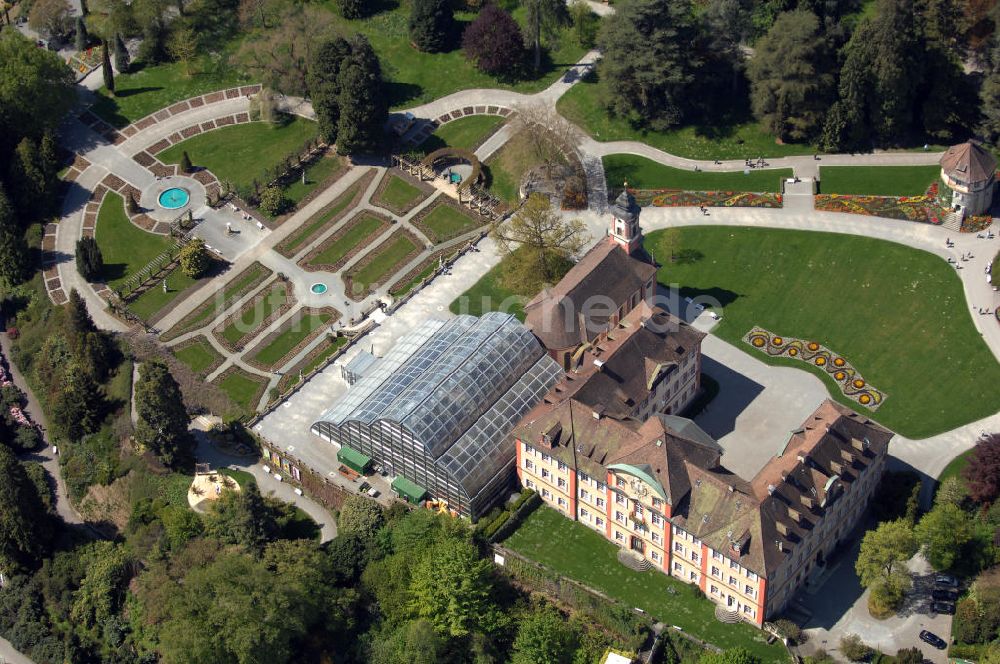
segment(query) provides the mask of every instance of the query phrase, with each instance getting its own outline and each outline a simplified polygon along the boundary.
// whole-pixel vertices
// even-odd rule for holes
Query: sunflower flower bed
[[[873,411],[877,410],[883,403],[887,395],[868,384],[858,371],[845,359],[817,342],[807,341],[776,335],[762,328],[754,326],[742,339],[754,348],[774,357],[785,357],[805,362],[825,371],[836,383],[845,396]]]
[[[639,206],[668,207],[698,206],[711,207],[743,207],[776,208],[782,207],[782,195],[778,193],[766,193],[719,191],[688,191],[668,189],[629,189]]]

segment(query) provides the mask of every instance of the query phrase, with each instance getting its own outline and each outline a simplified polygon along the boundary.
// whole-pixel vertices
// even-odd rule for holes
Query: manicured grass
[[[775,360],[743,343],[741,339],[755,324],[785,336],[817,341],[848,359],[871,385],[886,393],[886,401],[871,417],[908,438],[923,438],[981,418],[1000,410],[1000,367],[972,323],[962,286],[949,265],[934,255],[889,242],[856,236],[812,232],[745,228],[691,227],[678,229],[680,249],[696,258],[663,265],[658,276],[662,283],[679,285],[683,295],[705,294],[718,300],[726,310],[714,333],[761,360],[813,371],[824,380],[833,398],[861,412],[865,409],[844,397],[827,373],[797,360]],[[663,233],[655,232],[646,237],[647,247],[656,256],[670,255],[660,243]]]
[[[180,63],[169,63],[150,66],[135,65],[133,73],[115,75],[116,96],[112,96],[102,87],[91,110],[115,127],[125,126],[178,101],[206,93],[247,84],[247,79],[225,63],[227,56],[223,55],[216,58],[209,56],[201,57],[191,76],[186,76]]]
[[[255,361],[265,366],[272,366],[295,348],[301,342],[321,327],[325,325],[332,319],[333,315],[327,311],[316,314],[308,314],[297,321],[254,355]]]
[[[420,225],[430,229],[438,242],[457,236],[472,230],[480,225],[477,221],[464,213],[447,204],[439,204],[427,216],[420,220]]]
[[[504,265],[503,261],[492,268],[467,290],[450,304],[449,309],[453,314],[469,314],[475,316],[479,316],[488,311],[502,311],[513,314],[521,321],[525,320],[524,306],[530,298],[523,297],[504,287],[501,282],[501,276]]]
[[[167,287],[166,293],[159,282],[127,305],[130,310],[144,320],[151,321],[158,313],[169,305],[188,288],[196,283],[196,280],[185,274],[182,269],[176,268],[166,277]]]
[[[270,318],[274,312],[280,309],[288,303],[291,297],[290,289],[286,284],[278,283],[272,285],[267,295],[256,301],[256,305],[244,308],[239,316],[232,319],[221,331],[221,335],[229,344],[234,345]]]
[[[317,123],[292,115],[285,124],[274,125],[260,122],[228,126],[198,135],[174,145],[156,156],[166,164],[177,164],[181,161],[183,152],[187,151],[194,166],[207,168],[218,178],[238,186],[250,186],[255,178],[260,179],[265,169],[274,167],[288,155],[301,149],[307,140],[315,136],[317,132]]]
[[[388,275],[402,268],[404,259],[412,252],[418,248],[408,235],[400,233],[382,244],[364,266],[352,274],[352,281],[356,284],[360,284],[366,287],[379,283]]]
[[[320,158],[305,168],[306,184],[302,183],[301,177],[297,179],[284,190],[285,196],[296,206],[307,196],[345,165],[340,157],[330,155]]]
[[[764,633],[746,624],[729,625],[719,622],[714,616],[714,604],[707,598],[696,596],[694,587],[675,579],[660,571],[634,572],[617,561],[617,547],[587,526],[570,520],[548,506],[542,506],[530,515],[525,521],[504,543],[508,547],[566,576],[602,592],[623,603],[625,607],[638,607],[647,612],[653,619],[682,628],[685,632],[722,648],[745,647],[764,662],[788,662],[787,654],[782,644],[767,645]]]
[[[251,484],[257,484],[256,479],[251,473],[245,471],[228,468],[221,468],[217,471],[222,475],[227,476],[235,480],[242,490],[244,490]]]
[[[389,180],[385,187],[381,192],[379,198],[386,203],[392,208],[402,210],[408,209],[418,200],[424,196],[423,192],[420,189],[401,178],[395,175],[390,175]]]
[[[369,214],[365,214],[355,221],[342,237],[311,259],[308,264],[313,265],[334,265],[363,241],[371,238],[372,234],[384,223],[382,219]]]
[[[103,278],[112,289],[117,288],[132,274],[144,267],[157,256],[174,245],[170,238],[144,231],[131,223],[126,214],[122,197],[115,193],[108,191],[99,210],[95,236],[104,261]]]
[[[964,484],[966,484],[962,476],[963,471],[968,465],[970,461],[972,450],[970,449],[954,458],[942,471],[938,477],[938,482],[942,482],[947,479],[953,477],[958,478]]]
[[[935,165],[929,166],[820,166],[820,191],[825,194],[843,194],[897,196],[914,196],[924,194],[930,184],[940,177],[940,167]]]
[[[692,191],[725,191],[780,192],[780,179],[792,177],[792,168],[759,170],[754,168],[748,173],[740,172],[698,172],[670,167],[640,156],[616,153],[602,158],[609,190],[620,188],[626,181],[630,187],[642,189],[676,189]]]
[[[165,341],[208,324],[215,316],[224,311],[255,286],[262,282],[271,274],[271,270],[256,262],[250,266],[227,283],[222,291],[221,295],[217,292],[204,302],[161,337]]]
[[[496,127],[504,121],[504,117],[488,115],[475,115],[461,118],[447,123],[438,128],[425,142],[420,145],[420,150],[425,154],[445,146],[471,150],[478,146]]]
[[[633,127],[627,119],[611,117],[600,102],[598,84],[590,79],[585,79],[570,89],[557,103],[558,112],[599,141],[633,140],[643,142],[672,154],[692,159],[711,160],[739,159],[814,154],[816,150],[815,146],[796,144],[779,144],[755,122],[750,122],[723,126],[713,125],[702,127],[687,126],[663,132],[655,132]]]
[[[247,412],[251,413],[255,411],[260,397],[267,382],[265,378],[251,374],[241,369],[235,369],[220,380],[217,379],[216,384],[233,402]]]
[[[184,342],[184,346],[173,350],[173,354],[182,362],[188,366],[191,370],[197,374],[201,374],[221,359],[221,355],[211,345],[205,337],[199,335],[194,343]]]
[[[484,171],[487,175],[488,189],[495,195],[509,204],[514,205],[518,202],[520,184],[524,175],[537,161],[534,155],[528,139],[522,132],[513,136],[484,166]]]
[[[293,255],[328,222],[346,209],[357,193],[360,184],[356,184],[349,188],[335,200],[333,205],[326,210],[319,213],[305,222],[298,231],[284,240],[279,246],[280,253],[289,257]]]
[[[279,391],[283,392],[299,382],[300,376],[306,376],[316,369],[325,361],[341,349],[348,342],[345,336],[330,338],[329,343],[321,344],[312,350],[310,354],[305,358],[285,372],[278,384]]]

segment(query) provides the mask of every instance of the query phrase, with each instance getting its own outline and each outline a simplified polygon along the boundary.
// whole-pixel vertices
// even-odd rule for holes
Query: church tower
[[[610,233],[610,240],[619,245],[630,255],[634,255],[640,252],[642,238],[639,223],[640,208],[633,197],[628,191],[627,186],[611,206],[610,211],[612,215]]]

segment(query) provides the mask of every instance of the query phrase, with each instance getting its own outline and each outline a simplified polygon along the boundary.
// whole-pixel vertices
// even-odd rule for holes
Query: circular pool
[[[326,293],[328,289],[326,285],[321,283],[315,283],[310,287],[310,291],[315,294],[321,294]]]
[[[190,199],[190,195],[188,191],[182,188],[174,187],[165,190],[160,193],[157,200],[160,206],[166,209],[177,209],[186,206]]]

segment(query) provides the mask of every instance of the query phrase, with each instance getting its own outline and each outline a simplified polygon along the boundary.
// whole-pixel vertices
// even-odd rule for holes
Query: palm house
[[[446,502],[448,508],[476,520],[508,493],[513,481],[515,449],[509,434],[525,413],[538,404],[562,375],[560,367],[545,352],[532,333],[512,315],[492,311],[479,318],[465,315],[445,321],[428,319],[403,337],[385,356],[354,370],[355,384],[311,426],[312,432],[338,447],[338,460],[358,470],[376,462],[394,478],[392,487],[399,496],[417,504],[427,498]]]

